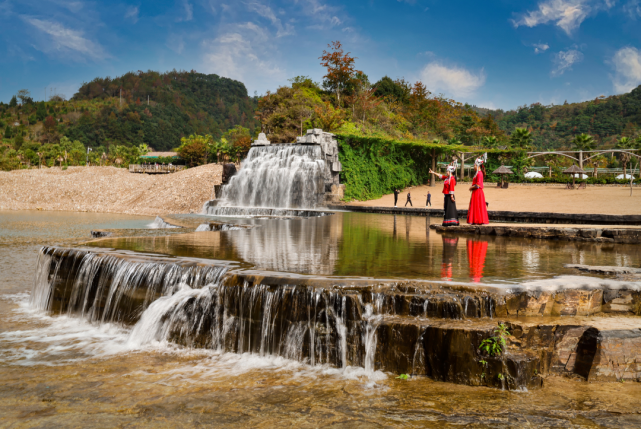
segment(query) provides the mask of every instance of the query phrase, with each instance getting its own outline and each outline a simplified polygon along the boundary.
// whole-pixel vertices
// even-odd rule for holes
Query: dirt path
[[[214,184],[221,184],[222,166],[210,164],[171,174],[159,175],[134,174],[123,168],[107,167],[70,167],[64,171],[59,168],[20,170],[8,172],[0,172],[0,210],[49,210],[97,212],[150,215],[197,212],[201,210],[203,203],[211,198]]]
[[[508,189],[497,189],[495,184],[488,183],[484,191],[490,210],[501,211],[516,211],[623,215],[641,214],[641,187],[634,187],[631,197],[629,186],[611,187],[603,187],[589,186],[585,189],[579,190],[568,190],[561,185],[534,186],[510,184]],[[427,190],[432,193],[432,208],[443,208],[442,185],[437,182],[437,186],[433,187],[425,186],[413,187],[403,190],[399,197],[398,206],[402,208],[405,204],[407,192],[411,193],[414,207],[425,207]],[[458,209],[465,209],[469,207],[470,195],[469,184],[457,184],[455,193]],[[393,194],[388,194],[379,199],[360,202],[353,202],[348,204],[364,206],[393,206]]]

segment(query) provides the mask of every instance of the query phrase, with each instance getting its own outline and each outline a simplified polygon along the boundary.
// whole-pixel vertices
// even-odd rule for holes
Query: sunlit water
[[[641,266],[641,253],[636,245],[540,240],[485,236],[481,237],[443,235],[429,229],[430,222],[440,223],[441,219],[420,217],[351,213],[337,213],[330,216],[306,218],[276,219],[219,218],[204,216],[182,216],[182,220],[188,219],[201,221],[214,220],[253,224],[255,228],[224,232],[200,232],[162,237],[140,237],[105,239],[89,244],[95,246],[183,256],[238,261],[248,268],[281,272],[334,276],[423,279],[449,281],[515,284],[538,278],[575,274],[575,270],[564,268],[564,264],[608,265],[613,266]]]
[[[180,427],[209,426],[222,427],[291,426],[386,427],[400,425],[411,427],[639,427],[641,420],[637,412],[641,405],[641,387],[636,383],[586,383],[549,378],[543,390],[515,393],[435,382],[419,378],[406,381],[367,368],[314,366],[280,357],[183,349],[169,343],[139,338],[133,328],[110,324],[94,324],[74,317],[49,315],[31,307],[29,301],[38,249],[42,244],[72,245],[87,239],[92,228],[146,228],[153,219],[109,214],[2,212],[0,218],[0,427],[106,427],[127,426]],[[397,218],[395,229],[392,217],[365,217],[350,214],[316,220],[248,220],[261,226],[250,230],[196,233],[137,241],[111,240],[140,250],[237,260],[258,269],[329,275],[352,275],[437,278],[464,281],[516,281],[534,276],[550,276],[565,263],[599,261],[599,265],[639,264],[639,256],[633,247],[541,242],[489,242],[482,271],[471,272],[469,253],[481,259],[462,237],[453,247],[425,228],[425,218]]]

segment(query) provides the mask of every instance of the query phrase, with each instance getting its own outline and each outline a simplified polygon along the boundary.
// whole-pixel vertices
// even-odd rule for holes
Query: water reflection
[[[451,281],[453,278],[453,261],[456,254],[457,246],[459,239],[458,237],[450,237],[442,236],[442,241],[443,247],[442,254],[441,277],[442,280]]]
[[[580,262],[591,265],[641,266],[641,253],[637,245],[539,240],[489,236],[481,240],[462,237],[466,242],[466,246],[458,246],[458,237],[429,232],[430,220],[418,217],[353,213],[337,213],[331,216],[303,219],[235,219],[225,218],[225,222],[252,223],[254,228],[236,231],[214,232],[197,232],[166,237],[110,238],[91,244],[98,246],[185,256],[239,261],[255,269],[303,274],[389,278],[443,279],[452,281],[495,282],[500,281],[517,282],[534,277],[540,278],[563,274],[576,274],[573,270],[564,268],[564,264]]]
[[[483,274],[488,246],[488,242],[479,240],[467,239],[467,249],[470,277],[472,281],[477,283],[481,281]]]

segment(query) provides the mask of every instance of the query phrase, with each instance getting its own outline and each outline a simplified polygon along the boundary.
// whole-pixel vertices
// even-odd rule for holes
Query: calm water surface
[[[130,328],[112,325],[94,325],[74,317],[52,317],[32,309],[28,302],[38,249],[41,244],[72,245],[87,239],[92,228],[139,228],[148,225],[152,218],[104,214],[33,212],[0,212],[0,427],[271,427],[278,426],[315,427],[325,426],[346,427],[641,427],[641,385],[637,383],[583,383],[549,377],[541,391],[511,392],[441,383],[419,378],[408,381],[396,380],[393,374],[367,373],[361,368],[314,367],[282,358],[187,350],[167,344],[151,344],[141,348],[129,343]],[[313,220],[246,220],[262,227],[225,233],[204,233],[140,240],[107,240],[103,244],[175,254],[235,259],[262,269],[321,274],[449,278],[468,281],[505,280],[550,275],[564,263],[601,261],[601,265],[638,263],[639,254],[632,248],[491,240],[477,248],[465,239],[444,238],[425,229],[425,219],[412,219],[348,214]],[[482,269],[472,261],[484,261]]]
[[[337,276],[359,276],[379,278],[401,278],[512,284],[537,278],[547,278],[561,274],[576,274],[576,271],[564,268],[564,264],[610,265],[615,266],[641,266],[641,253],[638,246],[491,237],[481,238],[438,234],[429,228],[430,222],[440,223],[441,219],[403,216],[353,213],[337,213],[331,216],[290,220],[213,218],[201,216],[183,216],[184,219],[211,220],[254,224],[254,228],[237,231],[217,232],[198,232],[168,237],[143,237],[104,239],[90,245],[182,256],[240,261],[254,269],[294,273]]]

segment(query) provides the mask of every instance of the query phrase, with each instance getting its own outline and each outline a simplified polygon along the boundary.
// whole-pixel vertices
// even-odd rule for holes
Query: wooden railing
[[[167,174],[172,173],[183,170],[187,167],[181,165],[162,165],[150,164],[146,165],[134,164],[129,164],[129,172],[132,173],[160,174]]]

